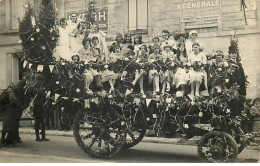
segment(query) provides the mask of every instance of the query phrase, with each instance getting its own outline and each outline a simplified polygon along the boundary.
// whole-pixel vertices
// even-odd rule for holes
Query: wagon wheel
[[[121,122],[120,120],[105,122],[105,118],[99,117],[101,115],[93,114],[90,109],[83,111],[78,111],[74,119],[73,127],[73,131],[74,137],[77,143],[84,152],[95,158],[111,158],[117,154],[122,148],[125,142],[126,136],[125,132],[121,126]]]
[[[237,158],[238,152],[238,148],[236,142],[232,136],[227,133],[218,131],[212,131],[203,136],[200,141],[198,147],[198,154],[201,159],[210,162],[228,162],[233,161]]]
[[[124,148],[130,148],[136,145],[142,140],[145,135],[146,131],[146,128],[144,127],[136,129],[133,128],[130,128],[126,129],[127,136],[126,137],[126,142],[124,146]]]
[[[243,142],[239,142],[238,144],[237,142],[238,150],[238,154],[239,154],[243,151],[246,146],[247,145]]]
[[[238,154],[240,154],[247,145],[246,142],[243,141],[240,134],[236,133],[235,130],[231,129],[229,134],[234,138],[237,144],[238,148]],[[242,130],[240,127],[238,128],[241,130]]]

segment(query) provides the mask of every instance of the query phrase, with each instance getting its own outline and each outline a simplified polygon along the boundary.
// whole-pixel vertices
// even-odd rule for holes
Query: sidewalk
[[[179,145],[186,145],[197,146],[198,143],[201,137],[197,136],[194,137],[190,139],[186,142],[180,144],[178,141],[181,138],[176,138],[152,137],[145,136],[141,142],[156,143],[170,144]],[[70,137],[74,137],[73,135],[73,131],[66,131],[50,130],[46,130],[46,134],[48,138],[48,135],[53,136],[59,136]],[[19,128],[19,133],[22,134],[30,134],[34,135],[35,133],[33,126],[25,126]],[[249,149],[260,150],[260,137],[256,137],[256,143],[257,141],[259,145],[257,146],[248,146],[245,148]],[[2,122],[0,122],[0,132],[2,128]]]
[[[174,144],[179,144],[176,142],[180,139],[179,138],[175,138],[153,137],[144,137],[142,141],[142,142],[157,143]],[[56,136],[73,137],[74,137],[73,132],[72,130],[68,131],[49,130],[48,130],[46,130],[46,135]],[[30,134],[34,135],[35,133],[33,127],[20,127],[19,129],[19,133],[22,134]],[[193,145],[197,145],[197,143],[199,139],[199,137],[194,137],[191,139],[184,143],[186,144]],[[0,131],[2,127],[0,123]]]

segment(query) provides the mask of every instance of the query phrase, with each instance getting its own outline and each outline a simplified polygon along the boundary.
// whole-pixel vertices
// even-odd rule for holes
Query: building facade
[[[260,96],[260,49],[258,41],[260,41],[260,0],[96,0],[96,6],[100,9],[97,14],[97,19],[102,27],[107,31],[107,41],[111,41],[115,38],[115,34],[119,32],[121,33],[130,32],[130,34],[141,34],[145,42],[151,41],[153,35],[160,35],[162,30],[166,29],[172,32],[188,32],[193,29],[198,30],[200,41],[206,44],[205,53],[210,54],[217,49],[221,49],[226,55],[230,44],[230,37],[235,33],[239,39],[239,47],[243,65],[249,81],[248,92],[247,97],[252,98]],[[19,40],[17,30],[18,25],[16,21],[18,17],[22,16],[24,12],[23,5],[28,1],[34,5],[35,9],[39,8],[40,0],[0,0],[0,56],[0,88],[4,88],[8,85],[10,81],[15,82],[18,80],[18,74],[17,59],[11,54],[21,47],[17,42]],[[52,0],[58,10],[58,18],[67,17],[71,13],[77,13],[80,17],[84,14],[88,7],[89,0]],[[243,2],[245,2],[246,8],[244,9]]]

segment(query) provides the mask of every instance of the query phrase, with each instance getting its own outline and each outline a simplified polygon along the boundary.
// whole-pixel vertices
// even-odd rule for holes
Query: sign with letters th
[[[101,8],[97,8],[96,17],[96,21],[95,21],[99,26],[100,30],[105,31],[105,32],[108,31],[109,20],[107,19],[109,18],[108,15],[108,7],[103,7]],[[76,11],[71,11],[67,12],[67,16],[69,20],[69,18],[70,14],[75,13],[77,14],[78,18],[82,20],[83,21],[85,20],[85,16],[87,13],[87,11],[85,10],[78,10]]]

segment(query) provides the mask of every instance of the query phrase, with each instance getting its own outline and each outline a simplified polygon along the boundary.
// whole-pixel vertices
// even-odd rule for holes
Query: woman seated
[[[137,82],[138,81],[140,89],[140,93],[143,94],[144,94],[144,89],[143,85],[144,83],[144,79],[145,69],[144,71],[142,64],[143,66],[145,62],[147,62],[149,54],[148,56],[148,50],[146,45],[142,45],[141,47],[140,45],[140,53],[139,51],[136,57],[136,63],[139,64],[140,64],[139,69],[136,69],[135,75],[135,79],[132,81],[132,85],[135,85]]]
[[[189,71],[187,65],[187,54],[185,46],[185,34],[180,34],[178,37],[178,41],[176,54],[177,56],[177,60],[179,64],[179,66],[177,69],[175,76],[175,86],[177,90],[180,88],[180,93],[181,91],[182,95],[186,95],[187,91],[187,90],[186,86],[189,80]]]
[[[150,56],[149,54],[148,61],[148,63],[152,64],[153,66],[151,70],[149,72],[148,82],[150,86],[151,82],[153,86],[153,95],[159,94],[160,92],[160,86],[159,88],[160,79],[159,75],[160,71],[160,67],[158,63],[154,63],[157,61],[162,61],[162,55],[160,53],[160,45],[158,44],[153,46],[152,51],[153,52]]]
[[[160,81],[162,84],[162,88],[161,93],[164,94],[166,93],[164,92],[169,92],[171,87],[171,81],[173,80],[172,78],[174,74],[175,73],[170,72],[167,67],[163,67],[163,68],[160,73]],[[165,64],[172,63],[174,66],[174,61],[176,61],[176,57],[172,51],[172,44],[171,46],[168,42],[164,42],[161,47],[163,48],[162,57],[163,63]],[[173,81],[172,84],[174,84]]]

